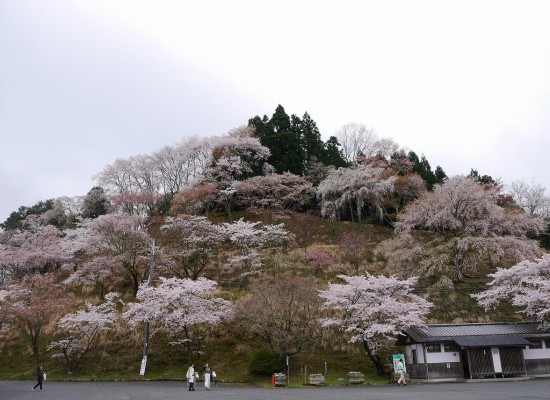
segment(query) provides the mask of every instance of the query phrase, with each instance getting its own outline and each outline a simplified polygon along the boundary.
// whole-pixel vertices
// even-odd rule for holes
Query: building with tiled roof
[[[411,378],[426,380],[493,378],[515,376],[531,376],[550,375],[550,329],[542,328],[538,323],[478,323],[476,324],[453,324],[431,325],[423,327],[412,327],[404,332],[405,336],[401,343],[405,345],[407,370]]]

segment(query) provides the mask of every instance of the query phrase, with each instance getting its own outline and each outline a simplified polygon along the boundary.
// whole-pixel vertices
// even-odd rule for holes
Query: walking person
[[[212,379],[212,370],[209,365],[207,362],[203,368],[203,372],[204,384],[206,390],[209,390]]]
[[[32,390],[35,391],[35,389],[39,386],[40,386],[40,390],[43,390],[43,382],[45,379],[46,375],[41,365],[37,370],[37,383],[33,388]]]
[[[189,391],[195,391],[194,385],[195,381],[195,376],[194,365],[195,364],[191,363],[188,369],[186,375],[186,379],[187,377],[189,387]]]
[[[403,359],[400,359],[397,365],[397,371],[400,375],[398,382],[399,387],[402,383],[405,385],[407,385],[405,378],[405,371],[406,373],[405,365]]]

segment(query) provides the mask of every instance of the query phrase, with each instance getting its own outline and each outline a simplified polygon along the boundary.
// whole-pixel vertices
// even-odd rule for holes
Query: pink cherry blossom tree
[[[157,209],[159,204],[162,200],[164,196],[145,190],[133,192],[123,192],[112,195],[109,199],[113,210],[124,213],[130,214],[134,214],[146,217],[152,214]]]
[[[0,306],[10,327],[14,328],[28,344],[32,350],[35,367],[39,366],[39,349],[44,336],[46,327],[71,306],[74,301],[73,297],[65,291],[63,286],[56,283],[52,274],[41,275],[37,274],[26,276],[19,282],[6,288],[0,298]]]
[[[60,229],[66,229],[72,227],[80,209],[80,199],[78,198],[61,197],[53,200],[53,208],[49,209],[39,216],[39,220],[42,225],[53,225]]]
[[[177,193],[172,202],[170,213],[173,215],[181,214],[196,215],[208,215],[208,214],[217,198],[217,186],[212,184],[200,184],[194,187],[183,189]]]
[[[227,136],[219,137],[213,144],[212,158],[209,166],[205,169],[204,174],[207,182],[217,182],[221,184],[227,183],[237,180],[242,180],[260,174],[264,174],[264,167],[270,154],[269,149],[261,144],[259,139],[245,134],[242,136]],[[243,129],[247,130],[251,127],[244,127]]]
[[[152,287],[145,283],[141,285],[137,295],[138,302],[128,304],[129,308],[122,316],[133,326],[147,321],[151,322],[151,333],[165,332],[175,340],[171,344],[184,346],[190,362],[193,360],[193,353],[200,350],[199,345],[199,340],[207,330],[232,317],[233,307],[231,303],[216,296],[216,282],[203,278],[198,278],[197,280],[159,277],[159,285]]]
[[[61,267],[68,258],[60,244],[63,232],[52,225],[41,225],[38,217],[34,216],[30,216],[24,221],[22,229],[10,230],[0,234],[0,286],[12,280],[20,279],[27,274],[42,273],[52,272]]]
[[[211,162],[213,145],[218,140],[214,138],[207,138],[189,137],[173,146],[166,146],[153,154],[135,156],[125,159],[119,159],[107,166],[100,172],[94,176],[99,186],[103,187],[111,195],[124,194],[125,206],[129,206],[128,200],[136,200],[143,196],[142,200],[153,200],[165,195],[172,197],[180,190],[197,184],[204,171],[205,167]],[[141,206],[148,206],[147,202],[142,202]]]
[[[214,224],[205,217],[201,217],[184,215],[180,215],[172,218],[167,218],[160,229],[163,235],[164,255],[164,262],[168,269],[178,278],[189,278],[196,281],[201,275],[213,267],[218,257],[219,252],[225,242],[227,237],[220,226]]]
[[[256,176],[237,183],[236,189],[237,203],[240,207],[247,209],[256,209],[264,211],[300,210],[313,201],[315,194],[312,184],[302,177],[287,172],[282,174],[272,174],[264,176]]]
[[[113,164],[107,166],[93,178],[104,188],[120,211],[148,215],[158,207],[162,199],[172,199],[179,191],[191,188],[200,184],[216,184],[218,191],[226,191],[233,187],[233,182],[264,173],[271,170],[266,162],[270,150],[261,145],[258,138],[253,137],[252,127],[241,127],[230,131],[227,135],[204,138],[190,137],[173,146],[166,146],[154,153],[116,160]],[[232,205],[230,192],[224,192],[218,200],[221,205],[228,207]]]
[[[550,325],[550,254],[545,254],[540,258],[533,260],[525,260],[508,269],[500,268],[494,273],[489,275],[492,279],[488,284],[490,288],[478,294],[472,295],[486,311],[490,310],[502,302],[509,301],[515,306],[520,307],[522,313],[538,321],[544,326]]]
[[[394,186],[394,193],[392,197],[388,199],[388,201],[397,214],[407,205],[419,198],[427,191],[426,183],[419,174],[412,173],[397,177]]]
[[[218,138],[212,142],[212,157],[208,165],[204,170],[202,179],[203,183],[214,184],[218,187],[218,195],[217,202],[219,206],[224,208],[231,220],[231,213],[236,200],[237,186],[237,182],[258,175],[263,175],[272,169],[266,161],[270,154],[269,149],[261,144],[258,138],[252,137],[252,127],[242,127],[232,131],[230,135],[223,136]]]
[[[388,162],[388,166],[392,169],[400,176],[405,176],[411,174],[413,171],[413,164],[403,149],[400,149],[392,154]]]
[[[376,140],[374,144],[372,149],[372,153],[377,156],[384,157],[382,158],[388,159],[394,154],[400,151],[401,149],[398,143],[391,138],[381,138]]]
[[[378,353],[384,342],[394,340],[404,330],[412,326],[424,326],[424,320],[433,304],[414,294],[412,290],[417,280],[416,276],[402,281],[394,276],[387,277],[367,274],[363,276],[354,276],[338,275],[346,283],[340,284],[330,284],[328,289],[319,292],[319,296],[324,300],[324,307],[333,311],[333,315],[323,319],[322,326],[338,328],[349,336],[349,343],[361,342],[366,353],[380,375],[384,374],[384,361]]]
[[[53,355],[54,358],[63,358],[66,364],[68,375],[78,371],[81,362],[85,355],[89,353],[97,343],[100,333],[108,330],[112,328],[118,319],[117,307],[117,303],[120,302],[118,293],[112,292],[105,296],[106,302],[96,305],[86,302],[85,308],[64,316],[58,321],[57,326],[63,333],[63,338],[49,343],[48,350],[57,350],[60,352]]]
[[[80,227],[71,238],[74,242],[74,251],[84,251],[89,259],[75,274],[68,282],[75,281],[98,284],[100,279],[108,275],[120,279],[131,287],[132,293],[135,297],[138,290],[140,283],[148,277],[149,271],[152,239],[146,230],[147,222],[145,218],[139,215],[122,213],[101,215],[97,219],[83,221]]]
[[[106,267],[104,257],[93,257],[83,263],[81,267],[76,270],[63,281],[63,284],[71,286],[83,287],[86,286],[94,289],[100,298],[104,300],[105,293],[108,289],[109,284],[113,284],[116,279],[116,276],[114,276],[110,269]]]
[[[2,337],[3,332],[2,330],[5,325],[7,318],[7,310],[3,303],[5,300],[8,294],[9,293],[5,290],[0,289],[0,340]]]
[[[446,275],[457,281],[462,280],[466,272],[474,272],[488,268],[494,268],[502,263],[517,262],[539,256],[541,251],[537,242],[530,238],[544,228],[541,220],[514,209],[504,207],[499,204],[501,198],[499,186],[482,184],[469,177],[457,176],[435,187],[433,192],[426,192],[418,199],[409,205],[399,216],[395,228],[397,235],[393,238],[382,243],[378,250],[387,255],[389,267],[404,274],[420,274],[428,276]]]
[[[324,251],[320,249],[314,249],[306,252],[306,259],[308,263],[313,269],[317,277],[322,275],[321,274],[325,272],[334,262],[332,258]]]

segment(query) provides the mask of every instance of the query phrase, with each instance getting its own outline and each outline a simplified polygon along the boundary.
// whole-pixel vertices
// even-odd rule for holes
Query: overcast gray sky
[[[274,2],[235,0],[228,1],[108,0],[0,0],[0,222],[12,211],[49,198],[86,194],[94,184],[92,176],[116,159],[148,153],[192,135],[219,135],[246,122],[252,115],[271,115],[279,103],[291,114],[310,113],[326,139],[346,122],[359,122],[373,127],[380,136],[393,138],[398,144],[425,155],[434,168],[439,164],[449,175],[469,173],[471,167],[508,183],[517,179],[533,180],[550,188],[550,112],[550,1],[443,1],[319,1],[281,0]]]

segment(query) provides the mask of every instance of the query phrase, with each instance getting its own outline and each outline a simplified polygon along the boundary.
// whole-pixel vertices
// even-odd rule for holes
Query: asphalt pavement
[[[43,391],[33,391],[32,386],[36,383],[29,381],[0,381],[0,400],[25,400],[29,399],[52,400],[172,400],[176,399],[195,400],[330,400],[474,400],[515,400],[522,399],[531,400],[550,399],[550,379],[538,379],[533,380],[510,382],[451,383],[427,384],[410,384],[406,386],[382,386],[359,385],[338,387],[270,388],[245,387],[219,384],[207,391],[199,384],[196,391],[189,392],[184,382],[65,382],[45,381]]]

